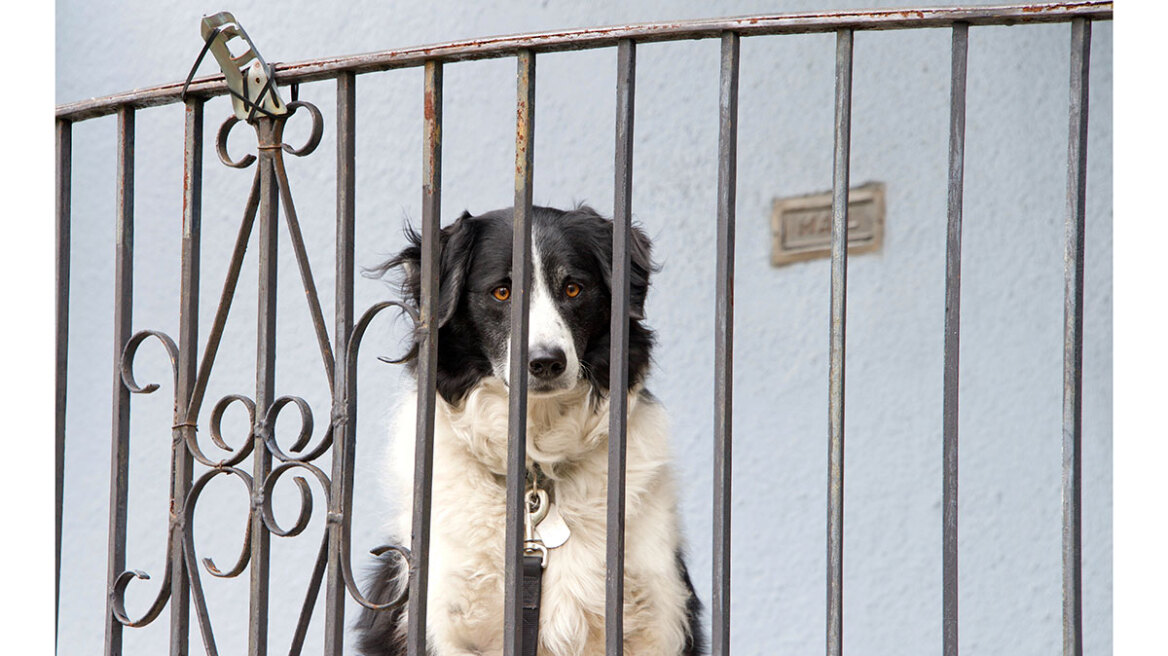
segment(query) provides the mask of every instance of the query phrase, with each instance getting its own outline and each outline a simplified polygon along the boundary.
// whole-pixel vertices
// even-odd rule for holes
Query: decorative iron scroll
[[[165,574],[152,604],[138,617],[131,616],[125,605],[126,591],[132,580],[151,578],[141,570],[127,570],[117,576],[110,590],[112,612],[120,624],[137,628],[149,624],[159,616],[172,597],[171,570],[183,565],[207,654],[218,654],[199,567],[215,578],[235,578],[254,565],[256,533],[295,538],[306,530],[315,506],[309,478],[315,479],[323,494],[328,512],[325,530],[289,653],[299,653],[326,571],[329,537],[336,531],[340,546],[338,580],[361,606],[383,610],[403,603],[405,595],[377,604],[362,593],[353,576],[350,553],[351,504],[334,505],[334,494],[350,500],[354,476],[351,458],[340,467],[340,480],[335,480],[314,462],[329,451],[334,459],[355,453],[356,361],[366,331],[375,317],[391,307],[408,317],[415,333],[421,321],[415,309],[392,300],[375,304],[362,315],[344,341],[343,366],[338,370],[282,159],[284,152],[299,157],[310,155],[319,145],[323,131],[322,114],[312,103],[296,100],[287,103],[287,115],[257,117],[249,123],[257,130],[259,152],[234,159],[227,153],[227,138],[240,119],[231,115],[218,130],[216,147],[219,158],[227,167],[243,169],[259,163],[247,202],[210,333],[200,359],[188,403],[178,396],[180,349],[166,333],[153,330],[138,331],[125,345],[120,362],[122,382],[132,394],[150,394],[160,389],[159,383],[139,384],[132,370],[141,343],[152,337],[162,344],[170,359],[175,387],[172,459],[187,454],[207,469],[193,480],[181,504],[172,498]],[[263,221],[277,219],[274,197],[263,194],[264,175],[270,175],[278,191],[333,402],[329,422],[319,427],[310,404],[299,395],[278,396],[261,413],[256,401],[264,392],[257,388],[255,397],[236,392],[218,399],[205,419],[211,445],[201,444],[197,436],[204,397],[234,297],[247,247],[259,216],[261,233],[278,228]],[[239,479],[248,500],[248,516],[238,557],[228,568],[219,567],[211,558],[198,558],[195,542],[194,514],[199,498],[211,481],[220,475]],[[300,495],[300,509],[290,527],[279,524],[271,504],[276,486],[290,472]],[[304,146],[294,147],[281,141],[286,122],[299,113],[308,113],[312,129]],[[224,439],[223,416],[234,405],[244,407],[250,428],[241,441]],[[278,415],[294,408],[300,419],[299,431],[289,444],[280,445],[275,428]],[[274,458],[277,464],[259,478],[239,466],[248,459]],[[391,551],[410,564],[410,551],[402,545],[385,545],[370,551],[377,557]],[[417,357],[416,345],[399,358],[379,358],[386,363],[401,364]],[[274,353],[261,352],[256,355],[274,367]],[[336,381],[334,370],[344,371],[344,380]],[[275,295],[274,272],[269,292]],[[197,294],[197,289],[184,289],[183,294]]]

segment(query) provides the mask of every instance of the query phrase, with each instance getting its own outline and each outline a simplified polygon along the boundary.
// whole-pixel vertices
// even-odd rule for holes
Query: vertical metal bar
[[[1082,656],[1081,492],[1083,295],[1086,197],[1088,109],[1091,23],[1084,19],[1074,19],[1071,30],[1070,92],[1066,237],[1064,262],[1065,274],[1064,325],[1062,500],[1063,514],[1063,656]]]
[[[175,416],[176,428],[173,432],[172,457],[171,521],[174,528],[168,553],[171,560],[171,598],[170,653],[174,656],[183,656],[188,652],[189,630],[189,586],[185,560],[183,556],[185,503],[192,481],[192,456],[186,446],[186,434],[195,430],[195,418],[186,415],[193,391],[197,368],[203,151],[204,99],[193,98],[187,101],[185,114],[183,230],[182,237],[179,321],[179,353]]]
[[[113,419],[111,453],[110,527],[108,537],[108,569],[107,590],[111,591],[118,576],[125,568],[126,517],[127,503],[129,446],[129,391],[121,378],[121,362],[123,349],[132,335],[134,172],[135,109],[123,106],[118,111],[116,228],[114,321],[113,396]],[[113,595],[107,597],[105,625],[105,652],[107,656],[120,654],[122,650],[122,626],[113,613]]]
[[[853,33],[849,28],[837,31],[834,164],[833,171],[833,199],[829,392],[829,450],[827,572],[827,656],[842,655],[843,539],[844,430],[844,391],[848,206]]]
[[[943,656],[958,656],[958,447],[960,296],[963,177],[968,37],[968,24],[958,23],[953,25],[949,149],[948,209],[944,346],[943,404]]]
[[[59,624],[59,611],[64,475],[66,426],[67,381],[71,238],[71,121],[58,120],[56,126],[56,305],[55,456],[56,485],[55,492],[55,615],[54,636]]]
[[[249,617],[249,656],[264,656],[267,651],[270,534],[263,521],[261,508],[263,483],[271,469],[271,454],[263,441],[271,427],[266,424],[266,416],[274,398],[276,342],[276,316],[278,229],[278,185],[274,162],[277,153],[279,134],[275,119],[261,117],[257,122],[259,149],[260,198],[258,247],[259,255],[259,277],[255,413],[256,418],[253,473],[253,518],[251,530],[250,594]]]
[[[424,113],[423,158],[421,288],[420,316],[423,340],[420,346],[417,364],[418,384],[414,484],[414,511],[412,522],[407,647],[408,656],[426,656],[426,630],[432,475],[438,329],[437,314],[439,286],[441,187],[441,153],[443,69],[440,61],[426,61],[424,72]]]
[[[522,601],[520,590],[523,550],[524,517],[523,513],[526,470],[526,441],[529,289],[531,284],[531,255],[532,191],[535,94],[535,54],[528,49],[517,54],[517,115],[511,306],[511,332],[509,374],[509,400],[508,461],[506,502],[504,652],[505,656],[520,656],[522,647]]]
[[[348,394],[347,349],[353,322],[355,227],[355,131],[356,101],[355,93],[356,75],[346,71],[337,76],[337,163],[335,331],[333,401],[333,443],[328,550],[328,567],[325,609],[325,655],[341,656],[343,647],[345,595],[341,562],[343,531],[339,518],[352,510],[351,495],[345,495],[344,455],[352,395]]]
[[[717,214],[717,238],[715,327],[714,484],[713,507],[714,515],[713,530],[712,655],[727,656],[730,652],[731,563],[732,409],[733,355],[733,298],[736,186],[738,95],[740,35],[728,32],[722,35],[721,48],[719,159]]]
[[[636,50],[633,40],[623,40],[618,43],[615,166],[610,344],[609,399],[610,403],[607,483],[606,592],[606,655],[623,656],[624,551],[625,511],[625,475],[629,369],[628,364],[630,289],[630,257],[632,181]]]

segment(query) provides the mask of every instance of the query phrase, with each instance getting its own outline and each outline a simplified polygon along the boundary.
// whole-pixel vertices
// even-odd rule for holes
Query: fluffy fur
[[[502,654],[506,450],[508,415],[507,369],[509,342],[510,289],[511,209],[474,216],[466,213],[441,233],[439,336],[427,632],[431,655]],[[531,293],[527,465],[540,467],[572,537],[551,552],[543,578],[539,656],[603,655],[604,627],[610,287],[612,224],[587,207],[570,211],[535,207],[533,226],[533,276]],[[635,228],[632,243],[626,503],[624,628],[626,653],[639,655],[688,656],[702,652],[697,600],[682,558],[677,518],[675,485],[669,463],[666,412],[641,386],[649,364],[653,333],[641,322],[651,269],[649,240]],[[412,512],[412,479],[416,395],[405,398],[395,418],[387,470],[394,513],[387,530],[398,543],[408,543]],[[370,656],[405,654],[406,605],[381,612],[364,611],[357,623],[360,651]],[[386,555],[373,574],[370,595],[376,602],[390,599],[407,585],[408,574],[395,556]],[[411,231],[411,245],[382,268],[403,270],[403,296],[416,304],[419,300],[420,238]]]

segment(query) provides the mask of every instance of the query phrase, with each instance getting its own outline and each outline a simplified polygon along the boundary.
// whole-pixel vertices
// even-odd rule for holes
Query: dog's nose
[[[557,377],[565,371],[566,365],[566,356],[562,348],[544,348],[532,349],[529,358],[529,372],[537,378],[549,379]]]

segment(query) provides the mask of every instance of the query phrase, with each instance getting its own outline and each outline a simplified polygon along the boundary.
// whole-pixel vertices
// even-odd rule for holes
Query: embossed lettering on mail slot
[[[779,266],[795,262],[831,256],[832,196],[831,191],[817,194],[774,199],[771,224],[772,232],[772,265]],[[877,251],[881,248],[883,239],[885,206],[885,189],[883,183],[869,183],[849,190],[848,215],[848,255]]]

